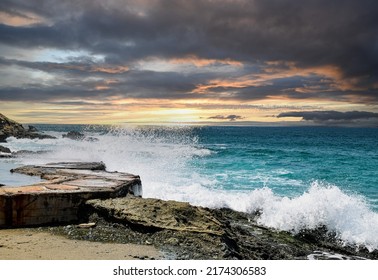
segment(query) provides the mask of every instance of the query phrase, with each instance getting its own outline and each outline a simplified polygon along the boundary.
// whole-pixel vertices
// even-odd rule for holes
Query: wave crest
[[[297,233],[304,229],[315,229],[321,226],[326,226],[328,230],[335,233],[338,238],[342,240],[345,244],[362,245],[371,251],[378,248],[378,214],[372,211],[362,197],[344,193],[338,187],[330,185],[325,185],[316,181],[311,186],[309,190],[302,195],[294,198],[282,197],[278,197],[269,191],[265,191],[264,199],[256,202],[252,208],[254,210],[261,209],[262,214],[257,221],[261,224],[270,227]]]

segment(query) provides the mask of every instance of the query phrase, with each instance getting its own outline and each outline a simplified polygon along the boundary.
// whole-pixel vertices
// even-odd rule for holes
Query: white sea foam
[[[249,211],[260,209],[263,211],[259,221],[262,225],[289,231],[297,232],[303,229],[314,229],[320,226],[325,225],[331,231],[336,233],[339,238],[347,244],[365,245],[369,250],[378,249],[378,214],[372,211],[361,197],[345,193],[335,186],[328,186],[315,181],[308,191],[301,195],[295,198],[281,197],[275,195],[269,190],[265,190],[256,201],[256,194],[252,194],[251,205]]]
[[[39,140],[17,139],[11,139],[7,145],[14,150],[52,150],[48,153],[26,157],[22,159],[22,163],[31,164],[64,161],[103,161],[109,171],[119,171],[128,172],[140,175],[143,183],[143,196],[171,200],[186,201],[192,204],[215,208],[228,207],[238,211],[248,212],[261,211],[261,215],[258,222],[269,227],[296,232],[306,228],[313,229],[319,226],[326,225],[328,229],[336,233],[347,244],[365,245],[369,250],[378,249],[378,214],[369,208],[367,203],[359,196],[345,193],[338,187],[319,182],[313,182],[306,191],[292,198],[279,196],[270,188],[268,181],[262,188],[251,190],[226,190],[219,188],[220,180],[224,180],[230,177],[226,170],[219,170],[210,175],[193,166],[193,159],[212,155],[211,151],[198,144],[197,138],[191,134],[190,128],[175,128],[169,132],[158,130],[141,130],[124,128],[114,130],[108,133],[92,135],[99,141],[76,141],[65,138]],[[274,178],[281,179],[283,171]]]

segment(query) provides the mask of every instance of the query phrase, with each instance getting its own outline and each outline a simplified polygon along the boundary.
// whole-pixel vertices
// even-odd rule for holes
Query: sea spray
[[[372,211],[362,197],[344,193],[338,187],[324,184],[317,182],[313,182],[309,190],[302,195],[294,198],[280,197],[275,195],[269,191],[264,192],[264,199],[260,198],[257,202],[256,198],[252,198],[253,202],[249,210],[261,210],[261,215],[258,220],[260,224],[270,227],[297,233],[305,229],[315,229],[322,226],[326,226],[329,231],[333,233],[346,244],[364,245],[370,250],[378,249],[378,214]]]

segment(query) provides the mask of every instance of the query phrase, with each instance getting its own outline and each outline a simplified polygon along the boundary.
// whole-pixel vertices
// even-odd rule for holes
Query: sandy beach
[[[71,240],[61,236],[51,234],[47,232],[38,232],[32,229],[2,229],[0,232],[0,260],[96,260],[153,259],[160,259],[162,257],[158,250],[152,246],[148,245],[120,244],[105,243],[77,240]]]

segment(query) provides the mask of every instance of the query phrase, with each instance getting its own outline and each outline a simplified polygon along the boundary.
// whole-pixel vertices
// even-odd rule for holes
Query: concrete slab
[[[79,208],[87,199],[102,199],[120,197],[128,195],[141,196],[142,188],[139,176],[133,175],[128,173],[114,172],[106,172],[104,163],[84,163],[70,162],[68,163],[55,163],[43,165],[34,165],[21,167],[10,171],[33,176],[39,176],[46,180],[37,184],[27,186],[15,187],[0,186],[0,227],[17,227],[59,223],[73,222],[79,219],[78,214]]]
[[[87,178],[83,179],[73,180],[68,183],[71,186],[76,186],[86,188],[96,188],[100,187],[111,188],[115,188],[119,185],[119,181],[114,181],[106,179],[100,178],[96,178],[90,177],[92,178]]]

